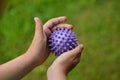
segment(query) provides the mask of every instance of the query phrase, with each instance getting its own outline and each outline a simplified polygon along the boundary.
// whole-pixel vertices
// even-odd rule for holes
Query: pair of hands
[[[37,66],[43,63],[48,57],[50,53],[50,51],[48,47],[47,41],[48,37],[54,29],[58,28],[59,27],[65,27],[69,29],[72,29],[72,25],[63,23],[65,22],[67,18],[64,16],[56,18],[54,18],[49,20],[43,25],[40,19],[37,17],[34,18],[35,22],[35,32],[33,40],[27,52],[25,53],[31,55],[34,57],[34,62],[36,66]],[[50,73],[54,71],[55,68],[56,70],[57,71],[61,73],[64,73],[66,75],[70,70],[76,66],[76,64],[78,64],[80,60],[81,53],[83,49],[83,45],[81,44],[79,44],[76,48],[70,51],[66,52],[63,54],[62,54],[58,57],[57,58],[49,68],[47,72],[48,76],[49,76]]]
[[[65,27],[71,29],[72,29],[72,25],[63,23],[64,22],[66,21],[66,17],[63,16],[63,17],[54,18],[48,21],[43,25],[40,19],[36,17],[34,18],[35,20],[36,25],[35,28],[35,34],[32,42],[29,48],[26,53],[12,60],[1,65],[0,66],[0,80],[19,80],[25,76],[28,73],[32,70],[37,66],[40,65],[46,60],[50,53],[50,51],[48,47],[47,41],[48,37],[53,30],[59,27]],[[48,69],[47,74],[48,80],[66,80],[66,76],[71,69],[72,69],[79,63],[82,50],[83,50],[83,45],[81,45],[79,44],[76,48],[70,51],[64,53],[59,56]]]

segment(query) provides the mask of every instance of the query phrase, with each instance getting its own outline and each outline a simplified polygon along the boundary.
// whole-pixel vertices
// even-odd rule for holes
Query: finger
[[[44,30],[47,37],[51,34],[51,30],[50,29],[46,29]]]
[[[64,16],[60,17],[51,19],[50,20],[45,23],[47,24],[44,24],[44,28],[46,29],[47,28],[51,29],[55,26],[66,21],[67,18]]]
[[[39,34],[43,35],[43,30],[42,21],[37,17],[34,18],[35,24],[35,34]]]
[[[83,45],[81,44],[79,45],[74,49],[70,51],[71,56],[72,55],[75,55],[76,57],[81,55],[81,54],[83,50]]]
[[[72,29],[74,27],[72,25],[68,24],[60,24],[56,26],[51,30],[54,30],[58,28],[63,28]]]

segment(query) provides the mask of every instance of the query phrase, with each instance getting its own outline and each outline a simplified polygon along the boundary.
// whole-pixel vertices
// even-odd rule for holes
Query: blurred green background
[[[118,0],[12,0],[10,1],[9,1],[4,14],[1,20],[0,21],[0,64],[4,63],[22,54],[26,51],[30,44],[32,40],[34,33],[34,22],[33,18],[36,16],[40,17],[44,23],[49,19],[54,17],[63,16],[61,15],[67,16],[68,20],[67,23],[71,23],[74,27],[73,31],[77,34],[79,41],[79,42],[83,43],[85,47],[83,53],[81,57],[81,63],[77,65],[77,67],[71,71],[69,75],[68,76],[68,80],[120,80],[120,5],[120,1]],[[44,64],[39,67],[36,68],[30,73],[25,77],[21,80],[47,80],[46,73],[47,69],[56,57],[52,53],[50,56]]]

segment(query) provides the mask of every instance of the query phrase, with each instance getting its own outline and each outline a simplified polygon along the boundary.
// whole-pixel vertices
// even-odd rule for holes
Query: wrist
[[[62,70],[60,69],[62,68],[60,68],[56,66],[57,67],[53,66],[50,66],[47,72],[47,74],[48,80],[66,80],[67,76],[67,74]]]
[[[30,53],[26,52],[27,53],[23,54],[26,58],[27,60],[28,58],[29,63],[33,65],[35,67],[39,66],[41,64],[39,64],[36,56]]]

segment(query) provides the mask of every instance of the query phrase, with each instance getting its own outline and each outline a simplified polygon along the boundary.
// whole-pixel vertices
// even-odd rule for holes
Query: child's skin
[[[60,17],[51,19],[48,21],[43,25],[40,19],[36,17],[34,18],[35,22],[35,32],[33,40],[28,50],[22,55],[4,64],[0,65],[0,80],[20,80],[22,78],[36,67],[41,65],[41,64],[45,62],[45,61],[48,57],[50,53],[50,52],[47,45],[47,39],[51,32],[53,30],[59,27],[65,27],[71,29],[72,29],[72,25],[63,23],[66,21],[66,17],[64,16],[62,17]],[[79,63],[82,50],[83,50],[83,45],[81,44],[79,44],[76,48],[70,51],[64,53],[58,57],[57,58],[53,63],[48,69],[47,74],[48,80],[66,80],[67,75],[69,72],[71,70]]]

